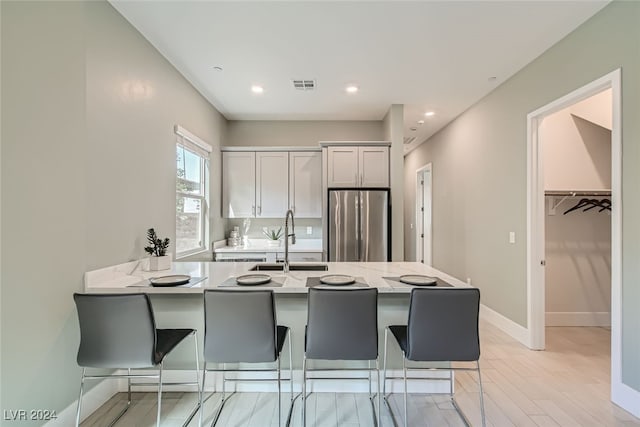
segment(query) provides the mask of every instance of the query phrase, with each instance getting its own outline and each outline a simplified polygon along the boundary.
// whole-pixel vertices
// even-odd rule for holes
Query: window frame
[[[197,156],[200,162],[200,184],[201,188],[198,194],[191,193],[178,190],[178,185],[179,180],[176,169],[175,175],[176,183],[176,195],[175,202],[176,210],[175,227],[176,231],[175,244],[175,258],[178,259],[187,257],[208,251],[210,232],[210,227],[208,219],[210,199],[210,161],[209,157],[212,150],[211,146],[206,143],[180,126],[176,125],[175,132],[178,137],[176,141],[176,150],[181,149],[186,152],[187,151]],[[201,219],[200,220],[200,229],[201,237],[200,246],[186,251],[178,252],[177,237],[178,214],[177,207],[178,200],[182,197],[200,200]]]

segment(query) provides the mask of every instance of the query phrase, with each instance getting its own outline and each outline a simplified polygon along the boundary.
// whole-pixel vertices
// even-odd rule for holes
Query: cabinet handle
[[[258,215],[261,215],[262,211],[260,204],[258,207]]]
[[[358,174],[356,171],[355,176],[355,185],[358,186],[358,181],[359,183],[358,178]]]
[[[363,173],[361,173],[360,176],[360,186],[363,186]]]
[[[252,205],[252,216],[255,216],[255,207],[256,206]]]

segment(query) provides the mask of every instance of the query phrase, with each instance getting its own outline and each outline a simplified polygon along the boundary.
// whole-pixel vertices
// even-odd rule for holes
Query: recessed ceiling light
[[[253,85],[251,88],[252,92],[258,94],[260,94],[264,92],[264,88],[261,86],[257,85]]]
[[[345,88],[346,92],[352,94],[358,92],[359,89],[358,86],[354,85],[350,85]]]
[[[435,112],[431,111],[429,111],[425,113],[426,118],[427,117],[430,117],[435,115]]]
[[[223,71],[223,68],[219,66],[215,66],[214,65],[213,70],[219,72]]]
[[[420,125],[424,124],[424,120],[419,120],[417,123]]]
[[[409,129],[413,132],[417,131],[417,128],[416,127],[412,127]]]
[[[497,77],[496,76],[492,76],[488,78],[489,83],[490,82],[492,82],[496,81]]]

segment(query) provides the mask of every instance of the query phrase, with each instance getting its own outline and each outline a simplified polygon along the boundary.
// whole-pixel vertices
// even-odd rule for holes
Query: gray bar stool
[[[404,382],[404,426],[408,426],[407,415],[407,379],[426,379],[422,377],[407,377],[407,361],[422,362],[475,362],[475,367],[447,367],[409,368],[413,370],[446,370],[450,372],[450,398],[456,410],[466,424],[470,424],[456,403],[453,392],[453,370],[476,371],[479,379],[482,425],[485,426],[485,416],[479,360],[480,352],[478,322],[480,291],[476,288],[422,289],[414,288],[411,293],[408,321],[408,325],[396,325],[388,326],[385,331],[385,349],[383,373],[383,397],[393,417],[393,414],[386,398],[386,380],[403,378]],[[403,357],[403,377],[387,377],[386,371],[388,332],[392,334],[401,349]]]
[[[196,369],[196,381],[192,383],[163,383],[167,385],[196,385],[200,394],[198,351],[195,329],[156,329],[153,311],[148,295],[144,294],[81,294],[75,293],[73,297],[77,308],[80,330],[80,343],[77,358],[78,365],[82,367],[82,373],[76,420],[76,427],[80,424],[81,408],[85,380],[93,380],[109,378],[128,378],[128,400],[126,406],[109,425],[114,425],[131,406],[131,386],[151,384],[147,383],[131,383],[132,378],[157,379],[158,393],[157,416],[156,425],[160,427],[162,388],[162,374],[164,358],[182,341],[191,334],[194,338]],[[127,374],[86,375],[86,368],[113,369],[127,369]],[[131,369],[150,368],[159,367],[158,374],[131,374]],[[190,421],[199,406],[195,407],[185,424]]]
[[[225,385],[227,381],[241,382],[248,381],[277,381],[278,391],[278,419],[281,426],[281,375],[280,362],[282,350],[289,331],[289,327],[277,325],[273,290],[223,290],[213,289],[204,291],[205,334],[204,339],[204,366],[202,382],[203,390],[207,372],[222,372],[223,380],[222,399],[211,425],[215,425],[227,400]],[[229,379],[225,376],[229,372],[277,372],[276,380],[262,378],[246,379],[233,378]],[[268,363],[276,362],[276,369],[226,369],[226,363]],[[291,352],[291,343],[289,339],[289,380],[291,388],[291,396],[293,401],[293,374]],[[207,363],[222,364],[222,369],[208,369]],[[201,409],[199,425],[202,425],[202,411]],[[202,396],[199,402],[202,408]]]
[[[369,380],[369,397],[372,405],[374,421],[379,425],[380,416],[380,381],[378,357],[377,296],[377,289],[336,289],[310,288],[308,296],[308,316],[305,339],[305,349],[303,362],[302,410],[303,426],[306,426],[306,387],[307,379],[316,380]],[[328,369],[307,369],[307,363],[309,359],[328,360],[368,361],[368,377],[348,377],[344,378],[318,377],[307,377],[308,372],[326,371]],[[371,371],[376,371],[378,410],[376,414],[372,392]],[[376,366],[373,370],[369,363],[375,359]],[[351,370],[342,368],[332,370]]]

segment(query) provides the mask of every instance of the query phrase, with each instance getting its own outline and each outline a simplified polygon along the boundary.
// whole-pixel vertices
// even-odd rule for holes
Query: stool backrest
[[[277,356],[276,339],[276,320],[274,294],[271,290],[242,291],[234,290],[216,290],[204,291],[205,330],[204,345],[204,357],[206,362],[227,363],[248,363],[271,362],[275,361]]]
[[[75,293],[73,297],[77,308],[80,330],[80,343],[76,362],[82,367],[111,368],[134,368],[151,367],[155,365],[154,356],[156,345],[156,330],[154,317],[149,297],[145,294],[81,294]]]
[[[377,288],[340,290],[310,288],[308,296],[308,315],[305,348],[305,353],[308,358],[330,360],[375,360],[378,355],[377,298]]]
[[[480,292],[478,288],[432,289],[424,289],[414,288],[411,293],[407,333],[408,337],[408,350],[407,359],[417,361],[475,361],[479,359],[480,353],[478,323]]]

